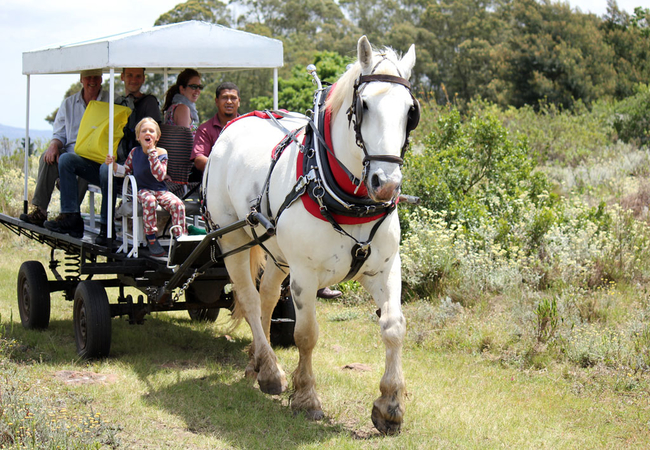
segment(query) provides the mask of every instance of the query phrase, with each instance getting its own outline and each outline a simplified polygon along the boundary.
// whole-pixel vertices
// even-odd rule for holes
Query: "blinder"
[[[407,136],[418,126],[420,119],[420,105],[418,100],[414,98],[412,94],[411,95],[413,102],[413,104],[409,110],[408,115],[406,130]]]

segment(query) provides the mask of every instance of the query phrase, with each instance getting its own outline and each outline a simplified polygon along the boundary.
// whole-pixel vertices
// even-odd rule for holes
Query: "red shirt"
[[[216,114],[212,118],[199,126],[195,135],[193,148],[190,159],[193,161],[199,154],[208,157],[213,147],[223,128],[218,119],[218,115]]]

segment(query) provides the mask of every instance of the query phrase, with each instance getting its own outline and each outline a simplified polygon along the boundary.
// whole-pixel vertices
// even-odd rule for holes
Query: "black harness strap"
[[[363,242],[360,242],[344,230],[332,216],[326,208],[321,208],[321,213],[328,221],[336,231],[347,236],[356,242],[352,247],[351,252],[352,259],[351,266],[346,276],[342,281],[343,282],[350,280],[355,276],[371,254],[371,243],[374,236],[378,229],[395,207],[394,205],[390,211],[389,211],[378,220],[377,220],[372,229],[367,240]]]

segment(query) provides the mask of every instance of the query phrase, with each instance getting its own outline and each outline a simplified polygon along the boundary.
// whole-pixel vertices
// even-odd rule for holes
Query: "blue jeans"
[[[80,213],[78,199],[78,187],[77,176],[86,180],[91,184],[100,185],[100,164],[80,156],[75,153],[65,153],[59,157],[58,167],[59,169],[59,181],[61,205],[61,213]],[[106,209],[104,196],[102,196],[101,219],[102,223],[106,223]]]

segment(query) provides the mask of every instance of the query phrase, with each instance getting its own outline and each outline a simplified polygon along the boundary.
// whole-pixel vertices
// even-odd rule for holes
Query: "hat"
[[[81,76],[82,77],[101,76],[102,76],[102,70],[100,69],[89,69],[87,70],[83,70],[80,72]]]

